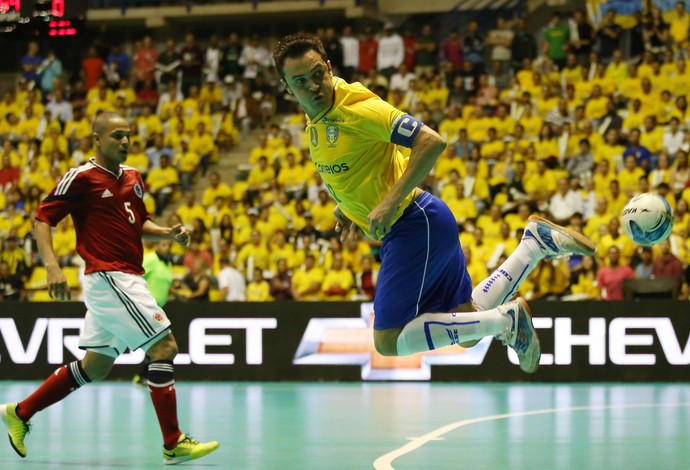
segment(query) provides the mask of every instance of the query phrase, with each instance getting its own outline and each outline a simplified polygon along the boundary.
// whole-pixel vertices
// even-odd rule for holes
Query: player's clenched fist
[[[181,245],[186,247],[189,243],[190,238],[188,230],[183,224],[178,224],[170,228],[171,239]]]

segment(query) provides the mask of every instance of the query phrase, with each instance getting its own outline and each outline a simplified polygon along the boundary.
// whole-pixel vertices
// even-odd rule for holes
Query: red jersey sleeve
[[[44,222],[53,227],[57,225],[62,219],[73,212],[78,210],[83,204],[86,198],[82,181],[79,177],[79,168],[73,168],[64,175],[58,184],[40,204],[34,219]]]

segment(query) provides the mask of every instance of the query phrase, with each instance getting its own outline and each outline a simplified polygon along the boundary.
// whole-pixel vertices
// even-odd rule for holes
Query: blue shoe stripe
[[[523,235],[523,238],[530,238],[537,242],[540,248],[545,250],[546,248],[536,236],[528,229],[526,229]]]
[[[551,234],[551,229],[544,226],[545,225],[537,224],[537,232],[543,243],[546,244],[549,249],[556,253],[559,252],[559,248],[553,240]]]

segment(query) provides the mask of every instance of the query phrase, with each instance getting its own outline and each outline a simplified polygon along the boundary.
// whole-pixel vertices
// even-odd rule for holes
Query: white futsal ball
[[[673,226],[673,212],[667,201],[662,197],[656,194],[649,193],[645,193],[634,197],[626,204],[622,214],[622,224],[625,232],[635,243],[645,246],[652,246],[666,239],[671,234]]]

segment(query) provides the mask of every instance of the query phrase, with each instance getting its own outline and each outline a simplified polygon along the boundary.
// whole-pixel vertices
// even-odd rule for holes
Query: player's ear
[[[331,77],[333,76],[333,72],[332,67],[329,59],[326,61],[327,67],[328,72]]]

